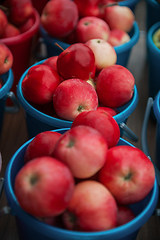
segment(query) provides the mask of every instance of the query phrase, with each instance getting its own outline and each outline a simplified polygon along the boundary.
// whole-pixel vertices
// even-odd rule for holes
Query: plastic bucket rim
[[[11,68],[10,68],[8,72],[6,73],[5,74],[7,74],[7,78],[5,82],[0,90],[0,99],[2,99],[10,90],[13,84],[14,79],[13,76],[13,72]],[[3,79],[3,77],[1,76],[5,75],[3,73],[3,75],[0,75],[0,77],[2,77],[2,81]]]
[[[39,28],[40,22],[40,17],[36,9],[34,8],[33,12],[33,16],[35,20],[35,22],[33,26],[27,31],[18,35],[13,37],[5,38],[1,39],[2,42],[8,46],[16,44],[26,40],[30,38],[36,33]]]
[[[157,4],[159,3],[155,0],[146,0],[146,2],[156,8],[158,7],[159,9],[160,5],[160,4]]]
[[[13,212],[17,217],[24,217],[24,221],[28,226],[28,221],[33,221],[32,227],[36,228],[37,225],[42,227],[37,228],[39,229],[39,233],[43,233],[43,228],[47,229],[47,236],[50,236],[51,231],[53,235],[53,230],[55,230],[60,233],[74,235],[84,237],[82,236],[87,236],[91,237],[96,236],[103,236],[107,234],[108,237],[112,236],[114,232],[115,235],[114,238],[112,239],[118,239],[116,237],[125,237],[124,230],[128,229],[131,231],[130,234],[140,229],[140,227],[150,218],[144,218],[144,216],[148,214],[148,213],[152,214],[154,210],[153,205],[157,204],[158,198],[158,186],[156,178],[155,181],[152,191],[152,194],[148,204],[147,205],[136,217],[136,218],[127,223],[123,225],[110,230],[103,231],[99,232],[91,232],[87,233],[83,232],[73,231],[68,230],[59,228],[45,224],[27,213],[20,207],[17,200],[12,187],[11,180],[10,175],[11,177],[11,171],[14,160],[24,147],[28,147],[27,146],[32,139],[30,139],[19,148],[14,154],[11,158],[7,166],[5,174],[5,179],[7,179],[4,183],[4,187],[7,198],[8,196],[5,190],[8,188],[12,197],[13,204],[16,209],[17,210],[21,212],[17,215],[16,215],[14,209]],[[119,140],[132,146],[134,146],[132,144],[121,138]],[[68,128],[65,128],[61,129],[53,130],[55,131],[64,130],[62,131],[68,130]],[[140,226],[137,226],[137,221],[138,223],[142,222]],[[140,220],[143,216],[143,221]],[[6,183],[7,180],[8,186]]]
[[[118,3],[120,4],[119,5],[123,6],[130,5],[128,6],[135,4],[139,2],[141,0],[126,0]]]
[[[24,98],[22,90],[22,82],[29,69],[33,66],[40,64],[42,64],[45,60],[45,59],[36,63],[31,66],[24,72],[19,81],[17,87],[17,97],[20,103],[25,110],[25,111],[31,115],[35,118],[42,121],[47,124],[53,126],[50,124],[54,121],[52,120],[56,121],[53,123],[58,124],[55,126],[62,127],[70,127],[72,123],[72,121],[69,121],[57,118],[47,115],[33,107],[32,105],[28,103],[28,101]],[[134,85],[134,93],[130,103],[126,108],[116,115],[112,117],[118,122],[116,123],[120,123],[122,122],[129,117],[136,107],[139,99],[138,92],[136,85]],[[60,125],[62,124],[65,124],[65,126]]]
[[[151,26],[147,34],[147,43],[149,50],[150,51],[152,51],[159,59],[160,55],[160,50],[154,43],[152,39],[153,34],[160,28],[160,21]]]

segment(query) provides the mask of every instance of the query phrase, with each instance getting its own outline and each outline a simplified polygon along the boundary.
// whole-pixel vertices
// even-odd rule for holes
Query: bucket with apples
[[[147,32],[151,27],[151,26],[160,21],[160,1],[158,0],[146,0],[147,13],[146,18],[146,24]]]
[[[149,86],[148,91],[149,91],[148,95],[154,99],[160,88],[160,70],[159,66],[160,58],[160,41],[159,43],[160,35],[160,21],[156,23],[149,29],[149,30],[147,34],[147,41],[148,57],[149,67],[148,82]]]
[[[148,220],[156,210],[158,199],[158,186],[155,174],[154,166],[150,160],[142,151],[120,137],[117,144],[109,148],[107,139],[95,128],[82,125],[78,125],[70,128],[51,131],[47,131],[40,133],[22,145],[14,154],[10,160],[6,169],[4,180],[4,188],[8,205],[1,209],[0,214],[2,216],[9,212],[15,216],[20,240],[36,239],[47,240],[57,240],[61,239],[68,240],[82,239],[99,240],[129,240],[135,240],[140,229]]]
[[[110,44],[114,48],[117,54],[117,64],[125,66],[127,65],[131,51],[134,45],[138,42],[139,38],[139,28],[137,23],[136,23],[134,14],[132,10],[127,6],[123,5],[119,5],[117,2],[109,0],[103,1],[102,0],[96,1],[78,1],[80,0],[72,1],[68,0],[68,4],[63,0],[60,1],[48,2],[45,6],[40,17],[40,34],[41,36],[40,41],[40,45],[43,43],[46,47],[46,57],[54,56],[55,55],[59,55],[61,51],[54,43],[58,43],[64,50],[70,45],[77,42],[86,43],[92,39],[100,39],[109,44],[104,44],[103,50],[104,49],[103,55],[109,55],[109,53],[112,58],[112,53],[108,50],[108,46],[104,46]],[[63,16],[59,17],[59,12],[63,12]],[[45,56],[41,56],[42,58]]]
[[[14,82],[12,87],[12,91],[16,94],[16,86],[22,74],[30,65],[31,49],[32,51],[34,37],[38,31],[39,27],[40,19],[38,12],[34,9],[31,0],[25,0],[21,1],[17,0],[10,0],[8,1],[3,1],[0,11],[0,15],[3,22],[3,30],[0,34],[0,41],[6,45],[9,48],[13,55],[13,59],[14,59],[12,68],[14,76]],[[12,105],[10,101],[7,101],[7,105],[10,106]],[[2,26],[1,29],[2,31]]]

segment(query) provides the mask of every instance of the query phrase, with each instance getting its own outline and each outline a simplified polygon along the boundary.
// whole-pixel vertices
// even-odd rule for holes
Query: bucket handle
[[[147,103],[145,114],[142,127],[141,138],[142,151],[145,153],[152,162],[154,166],[157,179],[158,184],[160,187],[160,172],[153,161],[151,157],[151,156],[148,145],[147,138],[147,130],[148,122],[150,114],[151,109],[153,105],[153,98],[149,97]]]
[[[20,109],[20,105],[15,95],[11,90],[8,94],[7,92],[7,98],[10,98],[13,104],[13,106],[9,107],[10,106],[5,106],[5,111],[9,113],[17,113]]]
[[[119,124],[120,128],[124,131],[124,135],[130,139],[131,140],[135,142],[137,142],[139,139],[137,135],[123,122]]]

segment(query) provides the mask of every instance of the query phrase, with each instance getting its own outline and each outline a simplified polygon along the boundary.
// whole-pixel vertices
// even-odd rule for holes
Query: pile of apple
[[[135,18],[134,14],[130,8],[126,6],[120,6],[117,0],[73,0],[75,1],[67,0],[52,0],[47,3],[44,7],[41,16],[41,23],[43,27],[50,36],[58,39],[69,44],[72,44],[78,42],[85,43],[92,39],[101,39],[108,42],[112,46],[118,46],[127,42],[130,41],[129,33],[133,27],[134,22]]]
[[[46,223],[57,227],[75,231],[93,232],[113,229],[130,221],[136,217],[130,205],[138,202],[144,199],[149,193],[154,186],[155,178],[155,172],[153,164],[145,154],[140,149],[126,145],[115,145],[109,148],[108,142],[104,136],[97,128],[98,125],[92,128],[88,125],[74,124],[74,122],[70,129],[63,133],[50,131],[42,132],[35,136],[28,144],[23,157],[24,164],[15,177],[14,188],[15,195],[22,209],[33,216]]]
[[[33,14],[34,10],[32,2],[32,0],[4,0],[2,4],[0,6],[0,39],[12,37],[16,36],[29,30],[34,24]]]

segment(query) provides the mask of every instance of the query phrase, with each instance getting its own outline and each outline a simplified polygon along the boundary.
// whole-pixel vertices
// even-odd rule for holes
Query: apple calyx
[[[37,175],[32,175],[30,178],[30,184],[33,186],[36,184],[39,179],[39,176]]]
[[[67,147],[70,148],[74,146],[74,141],[75,140],[71,139],[68,144]]]
[[[132,178],[133,175],[130,171],[125,177],[124,175],[124,180],[128,181],[129,180]]]

